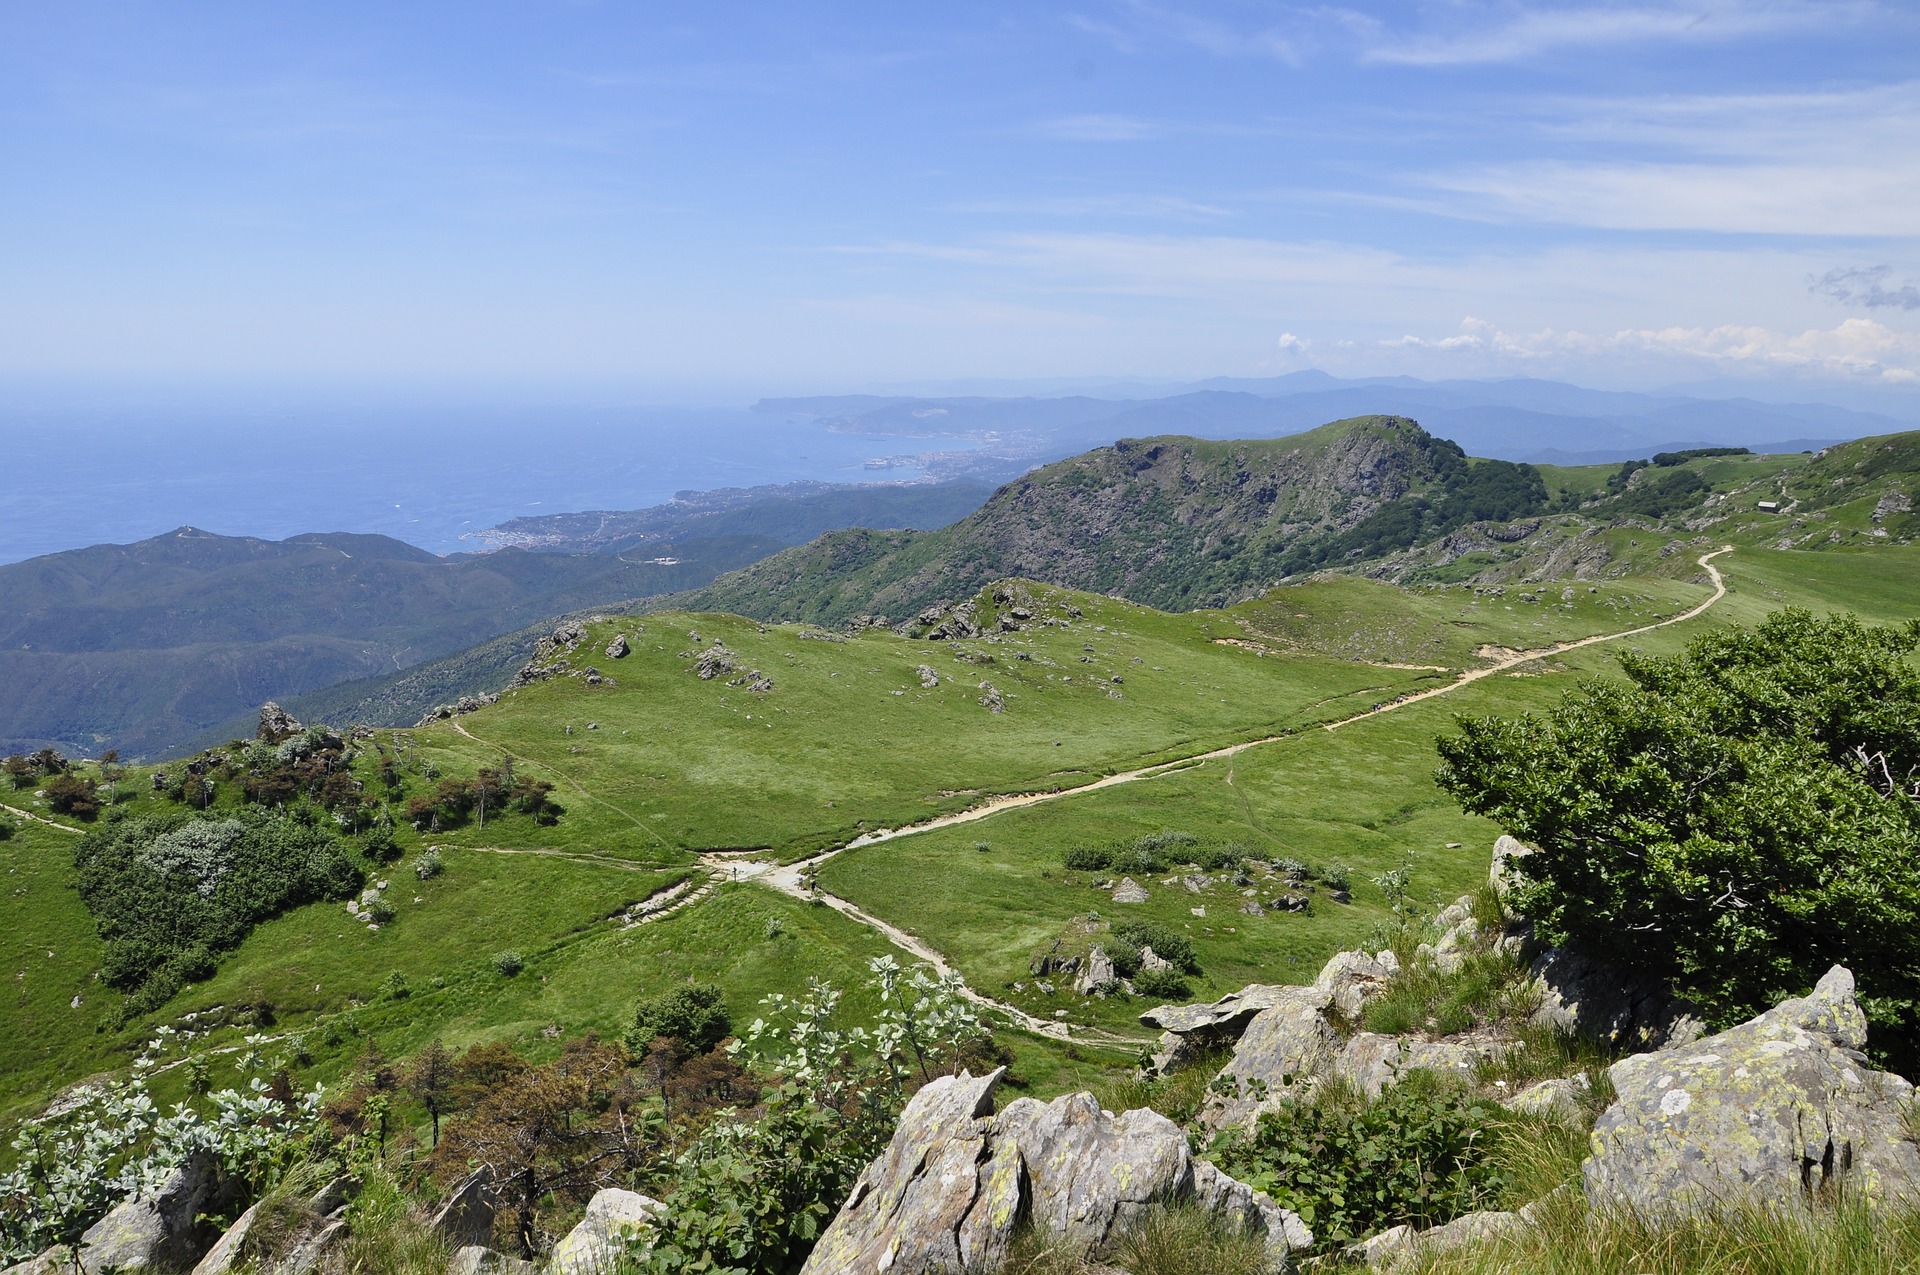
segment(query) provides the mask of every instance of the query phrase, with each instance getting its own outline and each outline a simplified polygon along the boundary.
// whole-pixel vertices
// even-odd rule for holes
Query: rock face
[[[460,1184],[436,1212],[428,1225],[430,1229],[455,1248],[483,1245],[491,1236],[496,1210],[495,1198],[491,1186],[491,1172],[483,1166]]]
[[[935,1080],[911,1100],[887,1150],[868,1168],[808,1259],[804,1275],[917,1275],[989,1267],[1004,1258],[1016,1227],[1027,1221],[1051,1235],[1083,1242],[1098,1254],[1147,1210],[1188,1200],[1227,1213],[1238,1224],[1265,1236],[1276,1264],[1284,1266],[1291,1251],[1311,1245],[1311,1235],[1296,1217],[1209,1165],[1193,1159],[1181,1128],[1151,1110],[1106,1114],[1089,1093],[1072,1094],[1049,1103],[1020,1098],[996,1116],[992,1095],[1004,1069],[979,1079],[966,1075]]]
[[[201,1154],[181,1165],[151,1194],[125,1200],[85,1232],[81,1240],[79,1267],[88,1275],[101,1275],[110,1270],[123,1275],[191,1268],[216,1237],[199,1218],[217,1205],[219,1183],[217,1167],[211,1157]]]
[[[255,738],[270,743],[278,743],[304,730],[304,725],[276,703],[268,700],[261,709]]]
[[[584,1218],[553,1250],[547,1268],[549,1275],[595,1275],[613,1268],[621,1248],[628,1238],[646,1229],[663,1208],[659,1202],[638,1193],[616,1188],[602,1188],[590,1201]]]
[[[1848,1191],[1883,1200],[1920,1190],[1920,1149],[1907,1136],[1901,1112],[1915,1094],[1908,1081],[1865,1065],[1866,1026],[1848,969],[1835,965],[1806,998],[1787,1001],[1743,1025],[1676,1049],[1624,1059],[1609,1070],[1619,1098],[1598,1120],[1583,1173],[1587,1195],[1597,1203],[1619,1201],[1644,1211],[1670,1211],[1730,1201],[1785,1205],[1843,1183]]]

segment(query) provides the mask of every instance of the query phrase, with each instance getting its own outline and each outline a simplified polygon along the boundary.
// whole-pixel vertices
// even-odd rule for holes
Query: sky
[[[706,399],[970,379],[1263,377],[1316,367],[1341,375],[1543,376],[1632,389],[1723,378],[1920,393],[1920,6],[1870,0],[1433,0],[1429,3],[598,3],[575,0],[247,3],[0,0],[0,388],[16,401],[57,393],[491,394]]]

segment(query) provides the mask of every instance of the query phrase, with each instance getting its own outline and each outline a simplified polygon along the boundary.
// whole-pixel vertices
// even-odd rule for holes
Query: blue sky
[[[1920,7],[1867,0],[1687,0],[1681,3],[1050,4],[232,3],[0,2],[0,377],[22,394],[37,386],[315,387],[367,394],[447,391],[712,397],[970,378],[1263,376],[1318,366],[1342,375],[1545,376],[1631,387],[1731,376],[1908,390],[1920,368]]]

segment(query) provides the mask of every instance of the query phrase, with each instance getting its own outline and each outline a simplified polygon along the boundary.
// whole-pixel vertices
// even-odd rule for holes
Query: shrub
[[[1585,682],[1544,715],[1460,720],[1461,734],[1441,740],[1439,781],[1471,812],[1488,815],[1538,851],[1525,859],[1513,901],[1551,944],[1572,942],[1631,971],[1671,981],[1718,1025],[1741,1020],[1805,990],[1833,963],[1846,963],[1859,978],[1876,1048],[1899,1063],[1920,1053],[1920,932],[1911,900],[1920,896],[1920,807],[1910,786],[1920,765],[1920,623],[1873,629],[1853,619],[1786,609],[1757,626],[1702,635],[1673,657],[1621,656],[1628,683]]]
[[[524,960],[520,952],[509,949],[496,954],[492,959],[492,963],[501,976],[512,977],[521,972],[524,967]]]
[[[720,989],[711,985],[695,985],[677,988],[640,1001],[626,1039],[629,1048],[636,1056],[643,1055],[652,1041],[663,1037],[679,1041],[695,1053],[705,1053],[716,1047],[732,1032],[732,1022]]]
[[[137,1012],[162,1003],[185,983],[211,975],[218,955],[235,947],[257,924],[303,903],[349,897],[363,882],[341,844],[326,832],[291,816],[248,811],[231,818],[190,817],[180,812],[112,819],[83,836],[74,850],[78,891],[105,940],[104,979],[132,993],[127,1012]]]
[[[1320,881],[1330,889],[1337,890],[1347,890],[1350,886],[1351,871],[1343,862],[1329,862],[1318,874]]]
[[[444,861],[438,848],[429,848],[419,856],[414,865],[414,872],[418,880],[427,881],[439,876],[444,870]]]
[[[1325,1083],[1261,1116],[1252,1130],[1231,1131],[1214,1147],[1213,1159],[1224,1170],[1297,1212],[1313,1231],[1319,1251],[1333,1251],[1393,1225],[1434,1226],[1477,1209],[1498,1196],[1504,1183],[1489,1157],[1493,1139],[1484,1132],[1506,1114],[1494,1102],[1473,1097],[1428,1072],[1415,1071],[1370,1102],[1349,1088]]]
[[[1199,847],[1191,852],[1188,860],[1203,870],[1214,871],[1236,868],[1249,856],[1249,848],[1239,843],[1222,844]]]
[[[1166,870],[1167,864],[1166,860],[1153,852],[1135,845],[1121,848],[1110,853],[1108,868],[1116,874],[1137,876],[1157,874]]]
[[[372,899],[367,905],[366,912],[373,924],[385,925],[391,923],[397,917],[397,910],[383,897]]]
[[[1161,926],[1142,921],[1122,921],[1114,925],[1112,933],[1115,939],[1138,950],[1151,947],[1156,954],[1180,971],[1191,974],[1199,974],[1200,967],[1191,941],[1184,935]]]
[[[1063,857],[1064,868],[1074,871],[1101,871],[1108,868],[1113,857],[1111,849],[1096,847],[1076,847],[1066,851]]]
[[[1184,976],[1174,969],[1139,969],[1132,977],[1133,992],[1141,996],[1170,1001],[1186,999],[1190,994],[1190,987]]]
[[[100,802],[93,782],[68,773],[61,773],[48,780],[43,789],[50,807],[54,812],[89,821],[99,813]]]
[[[392,971],[381,983],[377,994],[382,998],[390,1000],[399,1000],[408,998],[411,994],[410,983],[400,971]]]
[[[0,817],[0,841],[5,841],[14,835],[16,828],[12,819],[5,817]]]

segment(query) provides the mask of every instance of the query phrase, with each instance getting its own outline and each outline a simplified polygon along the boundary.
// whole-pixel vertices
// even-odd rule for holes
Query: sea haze
[[[804,417],[734,408],[670,408],[474,410],[408,408],[296,412],[48,410],[0,414],[9,460],[0,492],[0,563],[100,543],[130,543],[185,524],[224,534],[278,539],[306,531],[380,532],[439,553],[488,548],[460,535],[523,515],[589,509],[631,509],[669,500],[675,492],[804,480],[854,482],[919,477],[916,455],[971,447],[964,439],[837,433]],[[867,467],[871,459],[892,461],[885,469]]]

